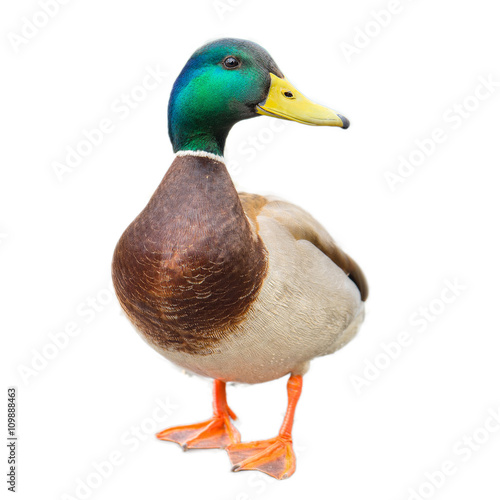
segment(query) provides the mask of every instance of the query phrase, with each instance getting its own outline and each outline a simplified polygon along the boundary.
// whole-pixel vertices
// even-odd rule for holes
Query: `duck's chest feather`
[[[257,296],[267,270],[267,254],[262,242],[252,231],[230,178],[223,163],[209,158],[192,156],[177,157],[146,207],[123,234],[116,248],[113,261],[113,280],[119,301],[133,323],[149,342],[163,349],[201,354],[209,354],[221,340],[229,336],[242,321]]]

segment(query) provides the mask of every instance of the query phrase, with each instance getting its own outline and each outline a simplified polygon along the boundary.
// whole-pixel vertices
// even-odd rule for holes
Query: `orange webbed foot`
[[[206,421],[190,425],[173,427],[160,432],[156,435],[158,439],[175,442],[179,444],[184,450],[189,449],[201,449],[224,448],[232,444],[240,443],[240,435],[238,431],[231,422],[229,413],[226,414],[217,415]]]
[[[184,449],[203,449],[224,448],[231,444],[235,444],[240,443],[241,438],[239,432],[232,424],[231,419],[236,420],[237,417],[227,404],[226,395],[226,384],[219,380],[214,380],[213,401],[214,416],[209,420],[191,425],[179,426],[166,429],[156,434],[157,438],[162,440],[176,442]]]
[[[235,444],[228,446],[226,450],[233,465],[233,471],[237,472],[244,470],[257,470],[265,473],[277,479],[284,479],[288,478],[295,472],[296,462],[291,439],[281,436],[261,441]]]
[[[302,387],[302,375],[291,375],[287,383],[288,401],[287,411],[281,428],[277,437],[265,440],[230,445],[226,449],[233,466],[233,471],[252,470],[257,470],[265,473],[279,480],[288,478],[295,472],[296,466],[296,461],[293,449],[291,434],[295,409],[301,393]]]

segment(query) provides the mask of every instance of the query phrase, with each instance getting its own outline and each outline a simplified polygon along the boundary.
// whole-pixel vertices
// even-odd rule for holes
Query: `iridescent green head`
[[[349,122],[327,108],[312,103],[300,93],[287,81],[270,55],[260,46],[250,41],[227,38],[209,43],[197,50],[188,61],[174,84],[169,103],[169,134],[175,152],[182,150],[202,150],[219,155],[223,154],[226,137],[233,125],[239,121],[263,114],[313,125],[334,125],[347,128]]]

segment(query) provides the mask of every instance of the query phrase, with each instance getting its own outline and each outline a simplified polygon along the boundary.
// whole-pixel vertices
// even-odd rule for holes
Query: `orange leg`
[[[258,470],[268,474],[278,479],[284,479],[290,477],[295,471],[296,464],[295,455],[293,451],[291,434],[292,430],[295,409],[301,393],[302,387],[302,376],[298,375],[291,375],[287,384],[288,400],[287,411],[281,428],[277,437],[271,439],[246,443],[232,444],[226,448],[233,466],[233,471],[250,470]]]
[[[173,427],[157,433],[157,438],[162,440],[176,442],[185,450],[191,448],[200,448],[204,449],[215,448],[224,448],[231,444],[235,444],[240,442],[240,434],[230,421],[237,418],[227,404],[226,395],[226,383],[219,380],[214,380],[213,397],[213,417],[206,421],[199,423],[190,425]]]

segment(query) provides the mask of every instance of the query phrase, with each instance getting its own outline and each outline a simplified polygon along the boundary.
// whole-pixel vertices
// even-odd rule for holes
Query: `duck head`
[[[313,103],[288,82],[268,52],[251,41],[227,38],[214,41],[205,45],[196,51],[187,62],[174,84],[168,107],[169,125],[169,134],[175,152],[182,150],[200,150],[219,155],[223,153],[226,138],[232,126],[239,121],[257,116],[265,115],[311,125],[349,127],[349,122],[346,118],[326,107]]]

